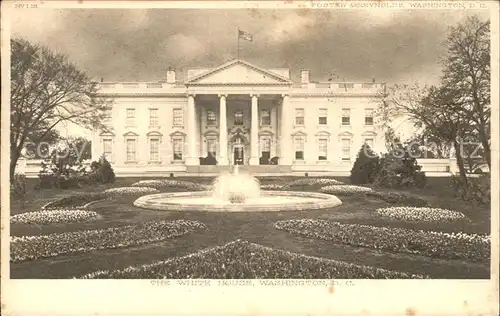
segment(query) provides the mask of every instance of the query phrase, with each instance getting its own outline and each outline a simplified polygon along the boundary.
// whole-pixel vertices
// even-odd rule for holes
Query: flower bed
[[[165,278],[180,279],[193,278],[216,279],[240,279],[244,278],[261,279],[281,279],[285,278],[304,279],[335,279],[340,278],[344,279],[375,278],[379,279],[398,278],[422,278],[423,276],[359,265],[338,261],[302,255],[282,250],[270,248],[244,241],[237,241],[221,246],[207,249],[185,256],[149,264],[129,267],[123,270],[105,271],[99,271],[85,275],[84,279],[105,278],[143,278],[156,279]]]
[[[373,191],[368,191],[366,194],[369,196],[375,197],[384,201],[391,204],[396,204],[408,206],[425,206],[428,204],[426,200],[408,193],[402,192],[395,192]]]
[[[424,207],[415,207],[403,206],[401,207],[394,207],[380,208],[375,211],[375,214],[381,216],[399,220],[415,221],[436,222],[459,220],[465,219],[465,215],[461,212],[453,211],[445,209]]]
[[[185,189],[189,191],[200,191],[209,190],[211,186],[196,183],[189,181],[175,180],[160,179],[156,180],[143,180],[132,184],[133,187],[147,187],[159,189],[170,188],[178,188]]]
[[[303,178],[299,179],[296,179],[287,184],[290,186],[306,186],[323,185],[321,186],[330,185],[343,185],[344,183],[340,181],[334,179],[326,178]]]
[[[128,196],[141,195],[159,193],[158,189],[147,187],[121,187],[117,188],[111,188],[104,191],[104,193],[108,196]]]
[[[87,252],[97,250],[119,248],[157,242],[183,235],[196,229],[205,228],[205,225],[197,221],[181,220],[173,221],[153,221],[137,225],[132,225],[120,227],[104,229],[69,232],[46,235],[15,237],[11,237],[10,250],[11,262],[27,260],[34,260],[39,258],[56,256],[61,254],[81,252]]]
[[[287,190],[291,188],[286,184],[262,184],[261,186],[260,184],[260,189],[263,190]]]
[[[362,193],[365,193],[373,191],[371,188],[359,186],[351,185],[331,185],[329,186],[325,186],[320,189],[321,192],[330,194],[343,195],[350,195]]]
[[[48,224],[69,223],[78,222],[96,219],[99,215],[95,212],[82,210],[43,210],[41,211],[29,212],[15,215],[10,218],[10,223],[21,224]]]
[[[65,210],[73,208],[80,209],[84,207],[88,204],[95,201],[101,200],[106,198],[105,194],[101,192],[96,193],[92,192],[90,193],[84,193],[76,194],[61,198],[50,202],[43,206],[42,209],[65,209]]]
[[[461,259],[473,261],[489,261],[490,255],[490,236],[460,233],[448,233],[398,228],[392,228],[353,224],[344,224],[332,221],[322,220],[304,219],[300,220],[294,220],[278,221],[275,225],[276,229],[284,230],[296,235],[300,235],[323,240],[328,240],[351,245],[405,253],[417,254],[432,257],[451,259]]]

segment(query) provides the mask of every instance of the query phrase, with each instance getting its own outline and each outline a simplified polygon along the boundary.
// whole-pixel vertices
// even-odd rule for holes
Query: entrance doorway
[[[241,137],[237,137],[234,139],[233,146],[233,163],[236,165],[243,165],[244,163],[244,143]]]
[[[235,145],[233,149],[234,159],[234,161],[233,159],[235,165],[243,165],[244,163],[244,147],[241,145]]]

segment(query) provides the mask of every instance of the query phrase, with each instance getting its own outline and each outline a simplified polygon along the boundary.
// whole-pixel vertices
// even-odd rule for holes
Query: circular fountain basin
[[[200,192],[182,192],[164,193],[148,195],[138,198],[134,203],[134,205],[142,208],[169,211],[193,211],[216,212],[233,212],[250,211],[254,212],[275,211],[293,211],[312,210],[330,208],[341,205],[342,201],[335,196],[321,193],[311,192],[279,191],[261,191],[259,197],[246,199],[243,203],[234,203],[213,197],[213,192],[209,191],[204,191]]]

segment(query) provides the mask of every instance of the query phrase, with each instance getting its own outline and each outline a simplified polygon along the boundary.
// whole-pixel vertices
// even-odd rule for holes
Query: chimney
[[[172,83],[172,84],[176,82],[176,74],[174,69],[173,71],[171,67],[169,67],[167,71],[167,78],[166,82],[168,83]]]
[[[307,70],[302,70],[301,73],[301,83],[304,84],[308,84],[309,82],[309,72],[311,71]]]

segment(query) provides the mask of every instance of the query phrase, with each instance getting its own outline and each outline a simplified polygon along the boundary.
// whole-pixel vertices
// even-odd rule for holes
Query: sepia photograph
[[[157,285],[184,285],[322,287],[333,293],[334,285],[352,289],[358,280],[398,279],[488,281],[498,269],[498,223],[492,223],[492,208],[498,221],[498,111],[498,90],[492,102],[492,78],[498,76],[498,54],[492,21],[492,4],[460,2],[366,2],[308,1],[264,7],[239,5],[228,7],[186,5],[123,7],[76,2],[67,8],[46,2],[8,2],[8,27],[2,16],[2,60],[9,55],[2,67],[2,238],[8,240],[8,252],[2,251],[2,263],[10,280],[109,279],[146,279]],[[417,315],[410,308],[405,315]]]

